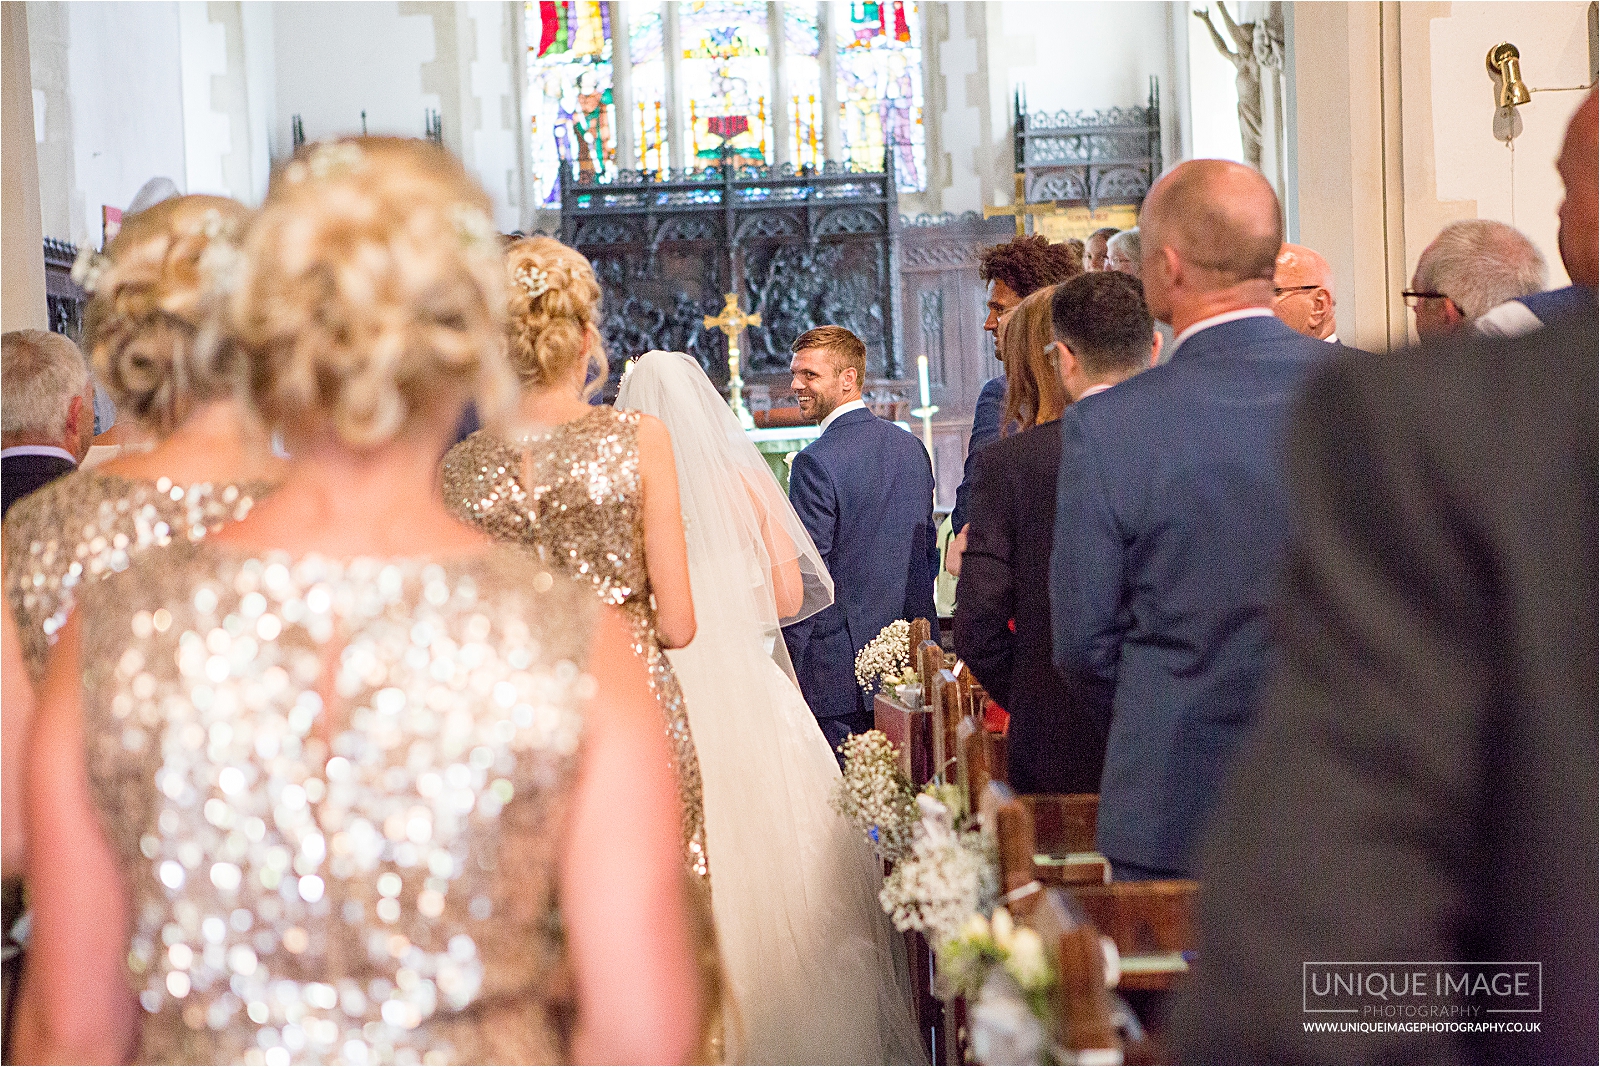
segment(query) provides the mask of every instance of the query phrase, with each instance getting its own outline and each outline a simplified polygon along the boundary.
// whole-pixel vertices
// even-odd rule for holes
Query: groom
[[[824,560],[834,581],[835,599],[830,607],[783,631],[803,695],[834,749],[849,735],[873,728],[873,714],[853,674],[856,654],[886,626],[897,619],[927,618],[938,633],[932,589],[938,568],[936,534],[932,514],[934,479],[927,451],[912,434],[869,412],[860,396],[865,373],[865,346],[850,330],[828,324],[805,332],[792,345],[792,386],[807,419],[820,420],[822,435],[794,458],[790,479],[790,500]]]

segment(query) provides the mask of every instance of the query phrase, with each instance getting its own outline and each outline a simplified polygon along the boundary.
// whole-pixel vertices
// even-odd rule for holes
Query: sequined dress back
[[[499,540],[526,546],[543,562],[561,569],[595,590],[604,602],[620,607],[630,622],[635,649],[646,661],[652,688],[662,708],[673,755],[684,820],[683,831],[686,865],[700,879],[708,879],[701,773],[680,686],[658,638],[646,559],[642,517],[643,483],[639,468],[638,413],[600,405],[582,416],[517,445],[485,431],[474,433],[447,453],[441,470],[446,506]]]
[[[21,648],[31,680],[37,685],[41,679],[49,649],[82,587],[123,570],[147,553],[200,540],[227,523],[241,519],[273,486],[262,482],[176,484],[165,478],[150,482],[82,468],[53,481],[15,504],[4,520],[6,597],[18,627]]]
[[[173,549],[158,565],[136,565],[85,591],[82,611],[86,741],[91,795],[130,882],[133,926],[126,973],[144,1011],[139,1060],[152,1063],[563,1062],[567,983],[556,889],[558,854],[592,682],[584,672],[596,609],[591,598],[507,548],[446,562],[257,557],[215,541]]]

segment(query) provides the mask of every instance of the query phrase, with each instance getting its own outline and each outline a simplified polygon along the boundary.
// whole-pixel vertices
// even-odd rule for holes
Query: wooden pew
[[[1114,942],[1124,958],[1119,990],[1165,991],[1188,970],[1182,955],[1193,947],[1193,909],[1198,883],[1187,880],[1162,881],[1076,884],[1067,887],[1097,928]],[[1002,891],[1014,892],[1036,882],[1043,886],[1052,881],[1048,868],[1036,863],[1035,812],[1039,804],[1029,805],[1000,783],[989,783],[980,809],[994,827],[999,852]]]
[[[1051,1039],[1076,1057],[1088,1051],[1121,1051],[1121,1041],[1113,1021],[1114,1004],[1106,985],[1106,960],[1099,933],[1081,905],[1063,890],[1049,889],[1018,899],[1010,909],[1015,919],[1041,935],[1057,974],[1057,987],[1052,1006]],[[1111,1057],[1094,1057],[1099,1062],[1110,1062]]]

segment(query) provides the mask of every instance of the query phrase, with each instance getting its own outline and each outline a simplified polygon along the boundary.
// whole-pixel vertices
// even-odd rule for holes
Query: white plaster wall
[[[300,114],[307,140],[361,132],[361,110],[366,110],[368,133],[422,137],[427,109],[440,109],[440,95],[422,91],[422,66],[436,59],[432,15],[402,13],[400,3],[375,0],[368,2],[273,3],[272,12],[274,98],[271,141],[272,157],[283,158],[292,152],[291,117]]]
[[[229,115],[213,108],[213,77],[226,78],[228,72],[226,32],[222,24],[210,22],[206,0],[182,0],[177,5],[179,34],[182,105],[186,182],[182,183],[188,192],[231,196],[249,192],[232,189],[224,173],[223,157],[233,151]]]
[[[1493,136],[1494,85],[1485,68],[1486,51],[1501,41],[1511,41],[1521,52],[1523,78],[1531,88],[1583,85],[1588,79],[1587,4],[1583,2],[1459,2],[1449,5],[1449,15],[1430,20],[1431,122],[1436,189],[1415,191],[1443,201],[1475,201],[1477,217],[1511,223],[1528,235],[1547,257],[1552,287],[1568,283],[1558,251],[1556,211],[1564,194],[1554,164],[1571,114],[1582,100],[1582,92],[1534,93],[1532,101],[1518,109],[1523,129],[1510,150]],[[1425,244],[1408,250],[1412,269]],[[1413,123],[1427,118],[1407,113],[1408,136]]]
[[[74,198],[80,210],[72,210],[73,242],[100,244],[101,205],[125,208],[141,186],[152,177],[166,176],[185,190],[187,174],[179,5],[171,2],[127,3],[85,1],[63,5],[67,18],[66,60],[71,108]],[[42,180],[67,180],[67,175],[41,175]]]
[[[517,9],[499,0],[472,0],[459,5],[469,24],[474,56],[468,67],[469,94],[476,103],[476,128],[470,131],[469,164],[493,200],[496,225],[505,233],[518,227],[521,211],[517,180],[520,163],[516,133],[517,111],[513,78],[524,68],[513,60],[510,44],[516,37],[510,19]]]

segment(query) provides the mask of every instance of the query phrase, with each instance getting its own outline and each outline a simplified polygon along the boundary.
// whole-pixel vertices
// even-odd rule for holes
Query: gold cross
[[[762,321],[760,313],[746,314],[739,308],[737,294],[725,293],[725,304],[718,316],[703,316],[703,324],[706,329],[720,329],[728,338],[730,382],[730,406],[745,429],[754,429],[754,421],[743,400],[743,384],[740,367],[740,349],[738,341],[739,334],[747,327],[760,326]]]
[[[1031,204],[1026,201],[1025,176],[1020,170],[1014,174],[1014,194],[1012,204],[1008,207],[984,207],[983,212],[984,219],[1010,215],[1015,218],[1016,236],[1022,236],[1026,234],[1025,219],[1029,216],[1035,217],[1061,214],[1065,210],[1053,202],[1046,204]]]

